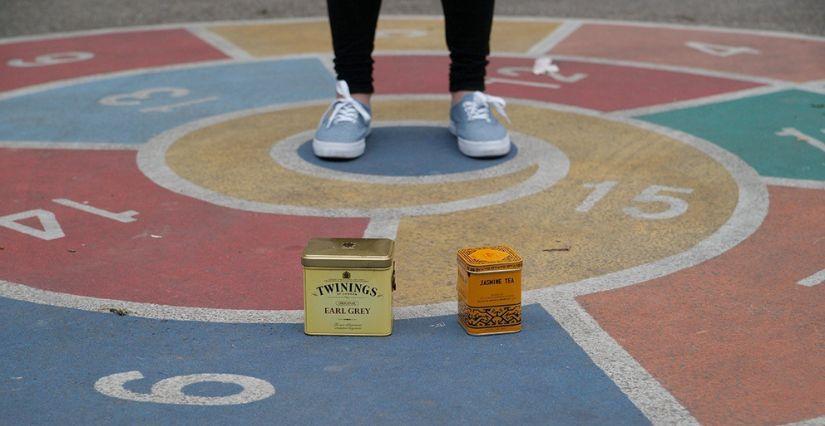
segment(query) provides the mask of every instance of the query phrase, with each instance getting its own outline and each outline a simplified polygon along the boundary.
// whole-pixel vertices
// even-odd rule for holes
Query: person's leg
[[[463,96],[470,92],[486,90],[484,82],[486,73],[487,59],[490,49],[489,45],[494,9],[494,0],[442,0],[442,6],[444,10],[446,39],[450,54],[451,61],[450,70],[450,91],[453,95],[453,103],[457,103]]]
[[[327,0],[328,13],[332,36],[334,55],[334,62],[337,79],[346,81],[353,97],[368,106],[370,94],[374,92],[372,75],[373,69],[373,60],[371,56],[374,46],[374,40],[378,16],[381,5],[381,0]]]
[[[371,124],[370,95],[373,91],[372,79],[373,61],[371,57],[381,0],[327,0],[329,19],[335,56],[334,62],[337,78],[336,91],[338,95],[324,114],[315,133],[312,146],[315,154],[323,158],[338,158],[353,159],[363,154]]]
[[[508,131],[496,118],[490,110],[491,104],[505,119],[504,107],[506,102],[500,98],[484,94],[487,60],[490,50],[490,39],[494,8],[494,0],[442,0],[445,16],[445,32],[451,60],[450,71],[450,91],[452,95],[452,106],[450,110],[450,131],[456,135],[460,151],[471,157],[489,157],[505,155],[511,150],[511,144]]]

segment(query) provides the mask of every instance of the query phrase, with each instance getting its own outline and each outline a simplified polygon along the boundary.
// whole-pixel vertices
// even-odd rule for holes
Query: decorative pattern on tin
[[[520,304],[488,307],[474,307],[466,305],[463,301],[459,301],[459,316],[461,321],[469,328],[479,329],[521,324],[522,309]]]

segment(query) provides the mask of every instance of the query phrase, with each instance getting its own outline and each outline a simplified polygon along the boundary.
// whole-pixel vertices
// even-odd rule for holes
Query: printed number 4
[[[689,194],[693,192],[693,189],[685,188],[671,187],[659,185],[651,185],[644,190],[631,201],[642,204],[661,203],[665,204],[669,207],[662,211],[651,213],[632,206],[623,208],[624,213],[636,219],[649,220],[661,220],[674,218],[683,214],[687,211],[689,206],[687,201],[670,195],[661,194],[664,192],[671,192]],[[604,181],[606,182],[584,184],[585,187],[594,189],[588,196],[576,209],[577,212],[585,213],[589,211],[616,186],[618,182],[614,181]]]

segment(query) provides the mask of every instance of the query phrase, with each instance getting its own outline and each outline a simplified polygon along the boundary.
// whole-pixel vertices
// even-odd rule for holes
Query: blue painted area
[[[287,60],[216,65],[104,79],[26,95],[0,101],[0,140],[75,141],[138,144],[161,132],[200,118],[241,110],[274,104],[330,98],[334,97],[334,79],[317,59]],[[143,94],[144,99],[121,96],[113,101],[122,105],[103,105],[101,100],[117,95],[132,94],[159,88],[185,89],[189,93],[164,91]]]
[[[775,93],[643,116],[638,118],[692,134],[715,143],[739,156],[764,176],[800,179],[825,180],[825,151],[794,137],[776,135],[785,128],[792,128],[819,141],[825,141],[825,95],[799,90],[788,90]]]
[[[375,127],[367,140],[367,147],[364,155],[354,160],[340,161],[323,160],[314,156],[310,140],[299,147],[298,153],[301,158],[310,163],[333,170],[352,173],[389,176],[419,176],[447,174],[473,171],[495,166],[512,159],[518,153],[515,145],[508,155],[502,157],[489,159],[476,159],[465,156],[459,151],[456,139],[446,128],[426,126],[399,126],[397,127]]]
[[[480,337],[466,336],[453,316],[396,321],[394,335],[384,338],[305,337],[301,324],[223,324],[153,320],[51,307],[0,298],[0,424],[90,423],[256,423],[319,424],[373,423],[392,424],[473,423],[610,424],[648,424],[646,418],[569,337],[554,319],[538,305],[526,306],[524,330],[520,334]],[[93,384],[104,375],[139,370],[147,378],[127,384],[130,391],[147,393],[153,383],[171,376],[207,373],[246,374],[269,382],[277,389],[273,397],[245,405],[204,407],[134,402],[107,397],[93,389]],[[226,395],[233,387],[206,384],[184,388],[188,392],[205,396]]]

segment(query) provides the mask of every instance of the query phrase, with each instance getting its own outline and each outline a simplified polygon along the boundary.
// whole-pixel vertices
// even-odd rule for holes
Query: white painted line
[[[668,65],[635,61],[570,55],[552,55],[553,59],[560,60],[568,60],[599,64],[631,67],[692,74],[705,76],[747,81],[769,85],[780,86],[794,86],[795,84],[791,82],[769,78],[759,77],[737,73],[719,71],[676,65]]]
[[[363,238],[384,238],[395,239],[396,237],[401,218],[400,216],[388,216],[384,217],[372,217],[367,227],[364,232]]]
[[[130,223],[136,221],[134,217],[139,214],[137,211],[131,210],[116,213],[101,209],[88,204],[80,203],[69,199],[60,198],[51,200],[56,203],[67,207],[72,208],[91,214],[97,215],[105,218],[123,223]]]
[[[110,309],[125,309],[128,315],[146,318],[159,319],[173,319],[187,321],[195,321],[237,323],[303,323],[303,310],[239,310],[174,306],[106,299],[61,293],[38,289],[0,279],[0,295],[7,298],[40,304],[64,307],[97,312],[110,312]]]
[[[780,86],[762,86],[748,89],[685,100],[630,109],[614,111],[607,115],[626,117],[635,117],[652,114],[719,103],[758,96],[778,92],[786,89],[786,87]]]
[[[697,425],[698,421],[648,372],[619,344],[607,333],[599,325],[575,300],[564,297],[547,297],[541,304],[587,354],[630,399],[654,425]]]
[[[800,89],[825,95],[825,80],[820,80],[818,81],[814,81],[805,83],[799,86]]]
[[[115,150],[136,151],[140,148],[138,145],[110,143],[84,142],[55,142],[33,141],[0,141],[0,148],[17,149],[55,149],[78,150]]]
[[[804,420],[797,422],[789,423],[782,426],[821,426],[825,425],[825,416],[821,416],[815,418]]]
[[[825,153],[825,143],[813,137],[802,132],[795,128],[783,128],[783,129],[775,133],[778,136],[786,136],[795,138],[798,141],[806,143],[811,146]]]
[[[582,25],[582,21],[578,20],[566,20],[558,27],[546,37],[528,49],[527,54],[537,56],[550,52],[554,47],[573,33]]]
[[[231,58],[239,60],[245,60],[254,58],[251,54],[233,43],[232,42],[203,26],[191,26],[189,27],[185,27],[188,31],[208,44],[222,52]]]
[[[762,181],[768,185],[807,189],[814,189],[825,190],[825,181],[807,180],[772,177],[761,177]]]
[[[815,286],[825,282],[825,269],[824,269],[812,275],[797,282],[797,284],[809,287]]]

